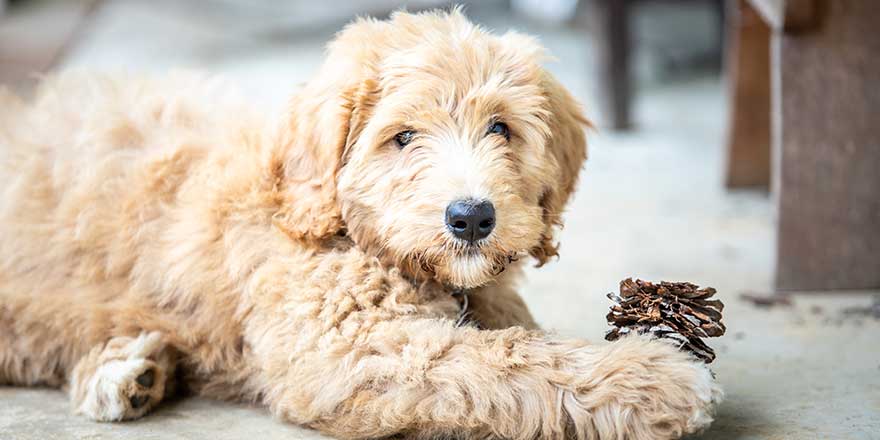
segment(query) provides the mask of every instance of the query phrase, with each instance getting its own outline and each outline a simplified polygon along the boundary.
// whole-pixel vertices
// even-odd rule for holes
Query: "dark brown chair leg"
[[[771,109],[770,45],[771,29],[751,6],[747,0],[732,0],[727,23],[728,33],[725,62],[730,101],[727,147],[726,182],[728,187],[749,187],[768,188],[770,180],[771,156]]]
[[[593,31],[599,68],[599,90],[603,115],[608,115],[611,128],[619,130],[632,128],[631,113],[632,81],[630,75],[630,55],[631,49],[629,22],[629,12],[631,0],[592,0],[590,15],[592,19],[591,26]]]

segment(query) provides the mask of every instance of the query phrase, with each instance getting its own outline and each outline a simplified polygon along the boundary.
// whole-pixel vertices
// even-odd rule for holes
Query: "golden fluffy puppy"
[[[584,119],[574,99],[539,64],[543,51],[533,39],[513,33],[495,37],[453,13],[395,14],[389,21],[359,20],[347,27],[330,46],[327,61],[277,124],[269,124],[227,95],[225,87],[197,78],[133,79],[67,74],[45,81],[32,104],[0,96],[0,381],[6,384],[67,386],[76,411],[96,420],[115,421],[141,417],[180,384],[203,396],[265,403],[277,417],[344,438],[419,437],[448,434],[471,438],[573,438],[658,439],[675,437],[706,427],[720,390],[706,367],[665,343],[639,337],[601,346],[539,332],[513,284],[529,254],[541,264],[556,253],[551,239],[585,158]]]

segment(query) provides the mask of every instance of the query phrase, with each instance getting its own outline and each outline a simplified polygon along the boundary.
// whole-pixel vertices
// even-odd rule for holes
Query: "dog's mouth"
[[[405,261],[407,266],[417,278],[427,277],[452,287],[467,289],[479,287],[488,283],[501,274],[512,264],[519,260],[524,255],[528,255],[524,252],[502,251],[488,246],[471,245],[456,247],[452,249],[446,246],[409,254]]]
[[[451,238],[447,236],[440,252],[445,255],[450,259],[483,259],[489,262],[493,268],[498,271],[503,271],[506,266],[519,259],[521,255],[527,254],[527,249],[515,250],[511,250],[510,247],[504,245],[497,235],[493,234],[486,238],[474,242],[470,242],[456,238]]]
[[[464,243],[458,247],[453,252],[456,256],[461,257],[472,257],[482,255],[487,252],[487,247],[482,245],[479,243]]]
[[[453,252],[447,253],[445,258],[434,267],[434,271],[440,280],[458,287],[467,288],[473,288],[485,284],[505,271],[509,266],[520,258],[523,252],[503,251],[475,243],[475,244],[457,247]]]
[[[518,260],[522,252],[499,252],[495,251],[491,252],[477,244],[470,244],[459,251],[457,256],[461,258],[466,258],[483,257],[492,261],[492,266],[500,272],[504,270],[508,265]]]
[[[456,285],[466,288],[473,288],[486,284],[506,270],[513,258],[506,255],[489,257],[481,255],[476,257],[466,257],[455,260],[449,265]]]

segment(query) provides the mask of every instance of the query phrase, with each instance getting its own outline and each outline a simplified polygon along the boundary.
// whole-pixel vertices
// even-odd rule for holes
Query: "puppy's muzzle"
[[[456,237],[472,244],[489,236],[494,228],[496,223],[494,206],[491,202],[468,199],[455,201],[447,206],[445,217],[446,224],[451,233]]]

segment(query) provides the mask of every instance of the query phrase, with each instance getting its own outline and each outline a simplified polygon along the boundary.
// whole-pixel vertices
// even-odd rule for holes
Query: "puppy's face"
[[[336,198],[347,231],[358,245],[417,279],[434,279],[445,284],[468,288],[486,284],[512,261],[531,253],[541,262],[554,252],[551,228],[558,223],[560,211],[573,187],[584,156],[583,119],[573,101],[537,63],[538,49],[532,41],[516,34],[496,38],[480,30],[455,13],[451,15],[396,15],[389,29],[415,27],[402,46],[377,41],[370,67],[361,72],[362,77],[351,89],[347,133],[336,174]],[[364,30],[367,41],[376,35]]]

